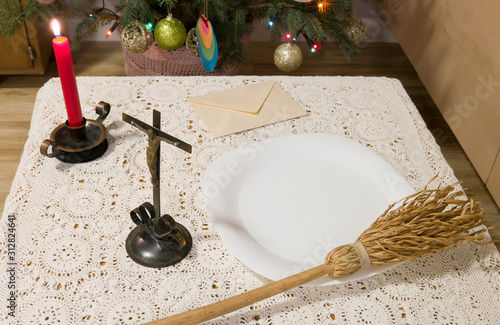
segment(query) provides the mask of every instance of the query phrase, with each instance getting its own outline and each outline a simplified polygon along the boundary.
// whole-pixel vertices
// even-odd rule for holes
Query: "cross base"
[[[146,267],[159,268],[173,265],[179,262],[187,256],[192,246],[192,238],[189,232],[185,227],[176,222],[176,226],[181,235],[185,238],[186,244],[183,248],[176,250],[160,243],[155,239],[139,227],[134,228],[127,238],[126,243],[126,249],[129,256],[137,263]]]

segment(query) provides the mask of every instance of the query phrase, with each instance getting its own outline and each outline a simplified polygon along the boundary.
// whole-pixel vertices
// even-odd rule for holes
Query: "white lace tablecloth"
[[[0,288],[2,324],[138,324],[162,318],[224,299],[270,282],[238,261],[221,240],[206,213],[201,195],[200,184],[206,167],[221,154],[252,142],[295,133],[330,133],[354,139],[378,153],[400,172],[418,191],[439,172],[438,183],[451,184],[457,180],[414,105],[398,80],[384,78],[342,77],[83,77],[77,79],[85,117],[95,119],[94,107],[100,101],[110,102],[112,111],[104,123],[108,129],[109,149],[103,157],[93,162],[72,165],[42,156],[39,152],[40,144],[66,116],[59,79],[51,79],[38,93],[28,140],[2,216],[0,239],[1,265]],[[357,282],[325,287],[299,287],[213,321],[208,324],[499,324],[500,320],[500,254],[494,245],[478,246],[468,243],[457,248],[426,257],[421,261],[409,261],[381,274]],[[193,248],[187,258],[175,266],[161,269],[146,268],[134,263],[126,254],[125,239],[134,227],[128,212],[152,198],[149,171],[146,164],[146,136],[120,119],[123,111],[150,124],[153,109],[161,110],[163,130],[193,145],[193,155],[167,145],[162,145],[162,211],[167,212],[189,229],[193,237]],[[308,116],[217,139],[213,138],[187,102],[185,98],[273,79],[309,112]],[[9,260],[7,212],[16,212],[14,260]],[[12,289],[16,296],[15,318],[7,314]]]

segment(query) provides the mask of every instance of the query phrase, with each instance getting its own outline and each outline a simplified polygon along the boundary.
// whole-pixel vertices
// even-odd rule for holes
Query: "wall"
[[[500,20],[498,16],[500,9],[500,1],[478,0],[472,2],[465,0],[388,0],[381,8],[388,23],[426,88],[451,128],[479,174],[499,204],[500,202],[500,120],[500,110],[498,106],[500,99],[500,62],[498,58],[500,51]]]

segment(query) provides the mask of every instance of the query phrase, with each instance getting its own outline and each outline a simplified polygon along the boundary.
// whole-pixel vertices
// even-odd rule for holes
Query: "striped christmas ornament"
[[[202,58],[202,63],[206,71],[210,72],[214,70],[217,61],[218,55],[218,51],[216,38],[213,29],[211,22],[204,15],[200,13],[200,17],[197,22],[196,29],[196,35],[198,40],[198,44],[201,60]]]

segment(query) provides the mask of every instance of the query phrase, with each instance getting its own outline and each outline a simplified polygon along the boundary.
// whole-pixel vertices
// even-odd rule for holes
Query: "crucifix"
[[[130,257],[139,264],[149,267],[162,267],[172,265],[182,260],[190,251],[192,244],[192,239],[190,233],[185,227],[178,223],[168,214],[161,215],[160,204],[160,145],[162,141],[175,146],[191,154],[192,146],[166,133],[161,130],[161,113],[153,109],[153,126],[149,125],[123,112],[122,119],[148,135],[147,162],[151,175],[151,182],[153,186],[153,204],[146,202],[130,212],[131,219],[137,226],[128,236],[126,242],[126,250]]]

